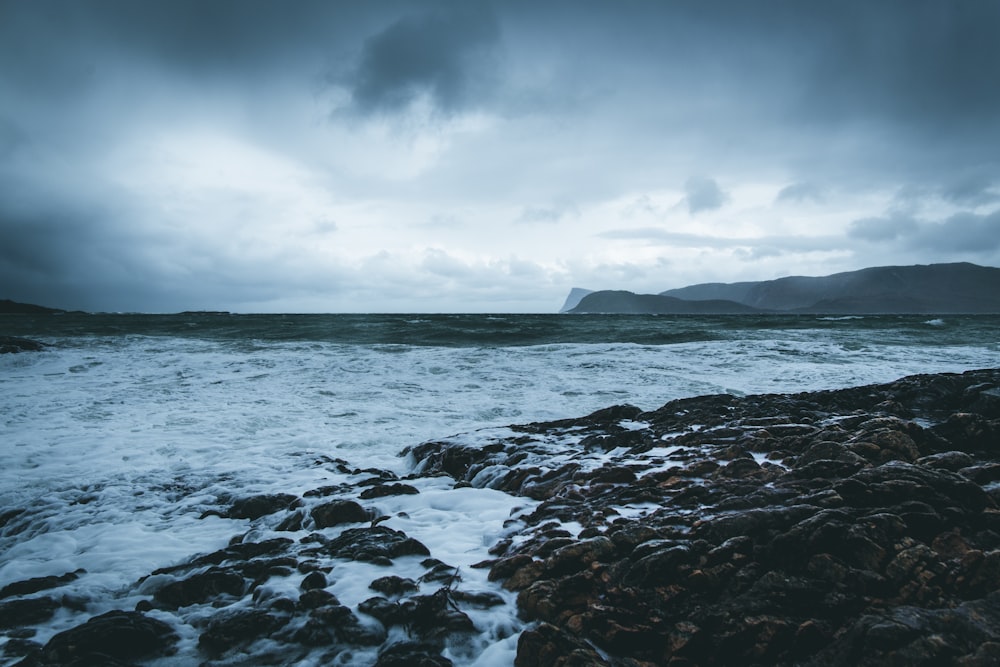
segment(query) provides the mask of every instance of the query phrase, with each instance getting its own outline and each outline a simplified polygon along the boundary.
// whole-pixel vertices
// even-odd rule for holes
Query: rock
[[[301,583],[300,587],[305,591],[317,589],[324,589],[328,584],[326,577],[321,571],[313,571],[306,576]]]
[[[259,609],[238,609],[221,612],[212,617],[205,631],[200,635],[198,643],[200,648],[214,655],[222,653],[236,646],[250,643],[269,636],[288,622],[286,617],[274,615]]]
[[[455,607],[449,589],[441,588],[432,595],[414,596],[405,600],[400,603],[402,617],[410,632],[423,639],[432,639],[441,638],[453,633],[475,632],[475,626],[470,618]]]
[[[56,600],[50,597],[37,597],[33,598],[7,601],[0,603],[0,629],[4,629],[45,622],[54,615],[56,610],[61,606]]]
[[[0,599],[16,596],[28,595],[45,590],[55,588],[63,584],[77,580],[80,574],[85,572],[85,570],[80,569],[73,572],[69,572],[62,575],[52,576],[38,577],[12,583],[5,586],[0,590]]]
[[[168,583],[154,593],[154,598],[159,605],[169,609],[175,609],[208,601],[221,595],[226,595],[236,597],[242,596],[246,589],[246,581],[241,575],[230,569],[213,567],[202,573],[193,575],[185,579]]]
[[[395,575],[390,575],[373,580],[369,585],[371,589],[389,596],[399,596],[405,593],[417,591],[420,587],[412,579],[402,578]]]
[[[416,642],[400,642],[390,645],[381,650],[374,667],[452,667],[453,662],[440,655],[439,651],[434,645]]]
[[[325,606],[312,611],[312,620],[327,628],[332,628],[335,636],[340,642],[357,645],[374,646],[383,643],[387,636],[385,630],[380,626],[373,626],[362,623],[346,606]]]
[[[0,354],[7,353],[16,353],[34,351],[41,351],[45,349],[45,344],[29,339],[19,337],[7,336],[0,336]]]
[[[370,514],[360,505],[354,501],[344,500],[336,500],[314,507],[310,513],[316,527],[320,529],[348,523],[367,522],[371,520]]]
[[[177,635],[170,626],[161,621],[136,612],[112,611],[92,618],[82,624],[56,634],[43,647],[33,664],[40,665],[95,665],[111,665],[129,663],[138,659],[147,659],[169,655],[177,639]]]
[[[300,502],[297,496],[289,494],[264,494],[240,499],[234,502],[230,507],[227,513],[228,518],[254,520],[264,516],[297,506]]]
[[[523,631],[518,640],[517,654],[515,660],[515,667],[565,667],[604,666],[609,665],[589,644],[550,624],[543,623],[535,628]]]
[[[414,495],[419,493],[419,490],[410,485],[402,483],[396,483],[392,484],[374,486],[360,493],[360,499],[371,499],[389,496],[404,495]]]
[[[298,603],[299,606],[306,609],[313,609],[322,606],[332,606],[341,605],[335,595],[323,589],[311,589],[305,591],[299,596]]]
[[[429,556],[430,552],[423,544],[399,531],[383,526],[348,529],[336,538],[327,541],[318,551],[332,557],[371,562],[378,564],[390,564],[393,558],[409,555]]]

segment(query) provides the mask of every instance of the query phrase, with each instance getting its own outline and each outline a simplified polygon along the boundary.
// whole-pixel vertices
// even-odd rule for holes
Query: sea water
[[[131,609],[148,591],[135,582],[152,571],[225,546],[232,537],[251,529],[251,522],[203,515],[240,497],[269,492],[298,493],[351,479],[328,462],[340,458],[351,466],[409,472],[401,450],[426,440],[503,425],[578,416],[621,402],[652,410],[671,399],[711,393],[739,394],[807,391],[890,381],[904,375],[1000,366],[1000,316],[877,316],[848,318],[805,316],[337,315],[245,315],[190,313],[177,315],[0,315],[0,334],[30,337],[49,345],[44,351],[0,355],[0,515],[14,509],[26,512],[0,528],[0,587],[29,578],[84,570],[79,579],[60,589],[70,603],[33,637],[43,644],[51,635],[110,609]],[[460,568],[468,585],[505,594],[511,605],[473,616],[481,637],[449,655],[457,664],[510,665],[520,628],[511,597],[469,566],[488,557],[487,549],[513,528],[504,524],[532,503],[489,489],[453,489],[446,479],[414,480],[421,494],[380,499],[364,504],[392,519],[385,523],[425,543],[435,557]],[[367,564],[345,564],[333,573],[331,591],[350,607],[372,595],[365,583],[386,572]],[[179,660],[197,663],[195,627],[182,624]]]

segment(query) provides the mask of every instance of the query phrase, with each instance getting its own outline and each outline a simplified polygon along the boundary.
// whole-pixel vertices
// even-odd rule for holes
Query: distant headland
[[[652,294],[638,294],[627,291],[588,291],[577,287],[572,290],[560,312],[574,313],[661,314],[741,314],[745,313],[832,314],[1000,314],[1000,268],[986,267],[968,263],[874,267],[820,277],[791,276],[773,280],[731,283],[703,283]]]
[[[43,314],[47,313],[51,314],[64,313],[65,311],[60,309],[50,308],[38,305],[25,303],[16,302],[8,299],[4,299],[0,301],[0,314]]]

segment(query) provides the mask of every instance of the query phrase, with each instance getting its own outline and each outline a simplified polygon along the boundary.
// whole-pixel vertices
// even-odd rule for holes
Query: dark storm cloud
[[[719,209],[726,203],[729,197],[719,186],[715,179],[704,177],[692,177],[685,182],[686,202],[690,213],[695,214],[702,211]]]
[[[421,94],[429,95],[437,107],[445,111],[452,111],[468,104],[484,91],[484,84],[499,37],[499,28],[495,17],[487,5],[476,3],[461,3],[424,13],[404,16],[365,41],[358,66],[350,82],[353,101],[363,111],[395,111],[405,108]]]

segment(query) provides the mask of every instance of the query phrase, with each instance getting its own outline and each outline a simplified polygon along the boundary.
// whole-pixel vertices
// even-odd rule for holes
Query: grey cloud
[[[938,221],[921,220],[902,216],[862,219],[850,224],[849,233],[851,237],[873,243],[901,242],[903,246],[919,252],[950,253],[962,253],[971,255],[992,253],[1000,249],[1000,208],[990,213],[982,215],[969,212],[960,213]]]
[[[449,112],[470,104],[477,94],[481,94],[493,63],[492,59],[500,36],[498,22],[487,4],[475,3],[452,4],[440,10],[401,18],[365,41],[358,66],[349,85],[355,106],[364,111],[396,111],[406,107],[422,94],[428,94],[439,110]]]
[[[970,213],[960,213],[939,222],[932,222],[921,225],[919,232],[913,239],[913,245],[926,249],[932,249],[938,251],[951,251],[975,254],[987,253],[1000,249],[1000,209],[989,214],[981,215]]]
[[[690,213],[695,214],[702,211],[718,209],[722,207],[728,199],[728,195],[722,190],[714,179],[705,177],[692,177],[685,182],[686,202]]]
[[[1000,181],[996,174],[989,174],[980,172],[954,179],[943,186],[941,193],[945,200],[959,205],[970,206],[975,206],[991,204],[1000,200]]]
[[[781,189],[777,195],[775,201],[778,202],[795,202],[799,203],[808,202],[819,204],[824,203],[826,198],[824,188],[816,184],[805,182],[801,182],[788,185]]]
[[[527,224],[554,224],[567,217],[579,215],[579,211],[575,205],[555,205],[551,206],[528,206],[524,207],[515,222]]]
[[[728,237],[672,232],[663,228],[651,227],[611,230],[600,233],[598,237],[607,239],[644,241],[648,244],[692,248],[737,249],[763,256],[783,252],[801,252],[829,250],[843,245],[843,240],[830,236],[773,236],[751,237]]]
[[[868,218],[856,220],[849,225],[848,232],[848,237],[874,242],[891,241],[901,237],[911,236],[918,228],[917,223],[909,217],[901,216],[893,216],[881,218]]]

